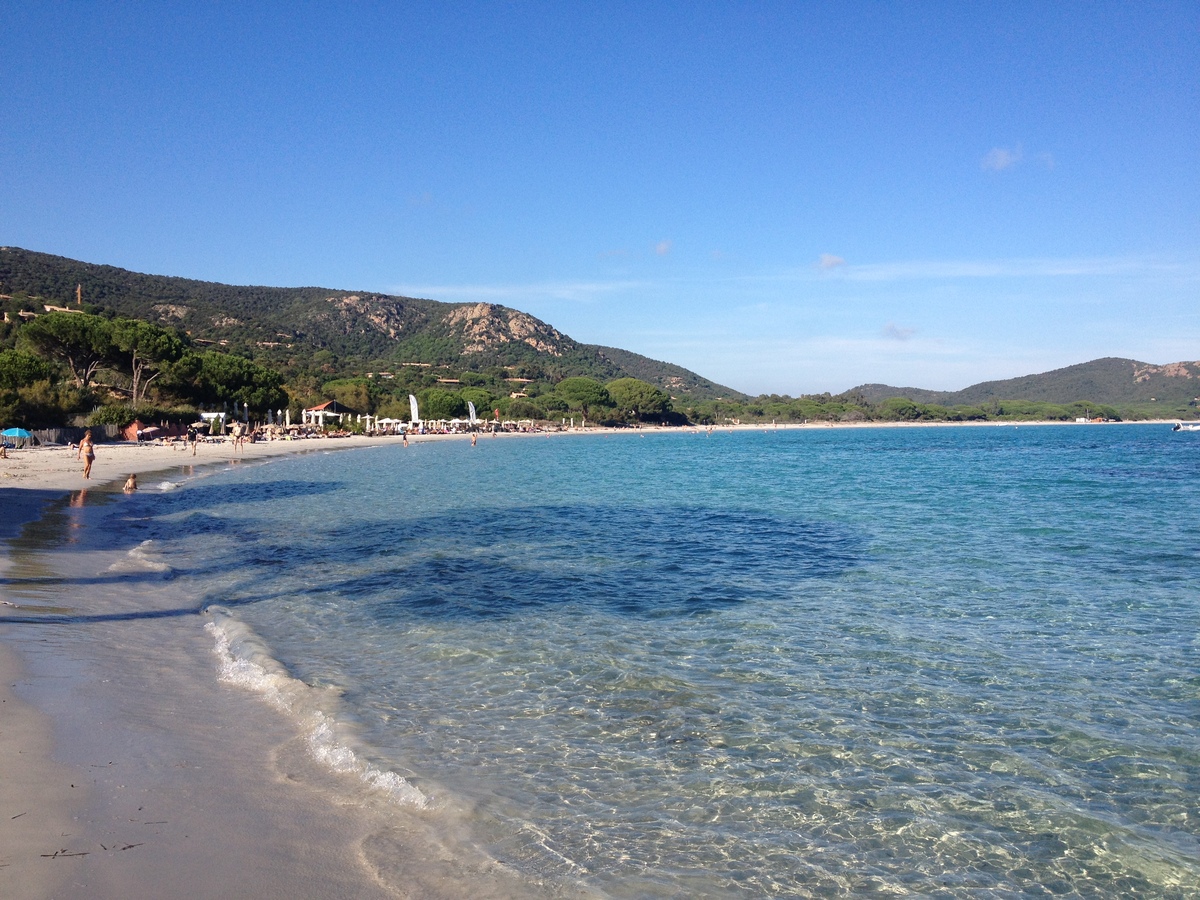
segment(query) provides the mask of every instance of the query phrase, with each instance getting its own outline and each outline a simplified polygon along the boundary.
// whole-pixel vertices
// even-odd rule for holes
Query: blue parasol
[[[33,436],[31,432],[21,428],[14,427],[0,431],[0,436],[27,439]]]

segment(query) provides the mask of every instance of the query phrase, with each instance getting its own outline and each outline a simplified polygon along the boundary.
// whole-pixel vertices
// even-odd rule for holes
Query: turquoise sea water
[[[398,810],[448,823],[445,832],[539,884],[582,885],[607,897],[804,897],[870,893],[945,896],[1198,896],[1200,888],[1200,440],[1159,425],[778,431],[453,442],[317,454],[226,470],[127,500],[119,517],[145,553],[177,574],[170,589],[207,610],[182,627],[208,627],[222,674],[211,690],[255,690],[308,728],[313,754]]]

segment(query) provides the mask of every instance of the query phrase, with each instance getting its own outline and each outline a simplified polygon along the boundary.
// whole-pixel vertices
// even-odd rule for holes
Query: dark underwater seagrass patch
[[[841,526],[741,510],[716,510],[697,507],[554,506],[500,511],[457,511],[433,518],[393,523],[373,536],[378,548],[371,571],[324,587],[328,590],[369,605],[377,619],[388,620],[411,615],[441,617],[487,617],[512,615],[553,605],[569,604],[635,615],[676,615],[709,611],[787,594],[803,579],[835,577],[863,561],[865,537]]]

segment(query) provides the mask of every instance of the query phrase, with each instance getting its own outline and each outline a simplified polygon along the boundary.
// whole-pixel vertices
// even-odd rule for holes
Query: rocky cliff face
[[[157,316],[160,321],[169,323],[173,320],[181,320],[185,318],[191,310],[188,306],[176,304],[158,304],[151,307],[151,309]]]
[[[552,327],[525,313],[494,304],[479,303],[452,306],[437,320],[436,313],[432,323],[436,330],[461,340],[464,353],[485,353],[505,343],[522,342],[537,351],[558,357],[562,355],[564,347],[573,346],[572,341]],[[331,326],[343,334],[374,332],[395,340],[414,329],[414,311],[399,299],[383,295],[352,295],[327,298],[328,307],[316,317],[323,325]]]
[[[392,339],[398,338],[412,317],[403,303],[395,298],[382,295],[352,295],[327,298],[330,310],[317,318],[333,326],[343,334],[361,333],[371,329]]]
[[[443,321],[452,333],[462,337],[464,353],[483,353],[510,342],[524,343],[539,352],[558,357],[562,355],[564,347],[572,342],[554,328],[522,312],[497,305],[481,303],[456,307],[446,314]]]
[[[1200,375],[1200,362],[1177,362],[1161,366],[1134,363],[1134,382],[1139,383],[1148,382],[1155,376],[1161,376],[1171,378],[1193,379]]]

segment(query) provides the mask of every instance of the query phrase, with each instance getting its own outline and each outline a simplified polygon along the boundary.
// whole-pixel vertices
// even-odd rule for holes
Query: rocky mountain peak
[[[509,342],[523,343],[540,352],[557,357],[562,355],[564,346],[571,341],[552,327],[525,313],[494,304],[479,303],[458,306],[449,311],[444,318],[445,324],[464,338],[463,353],[482,353]]]

